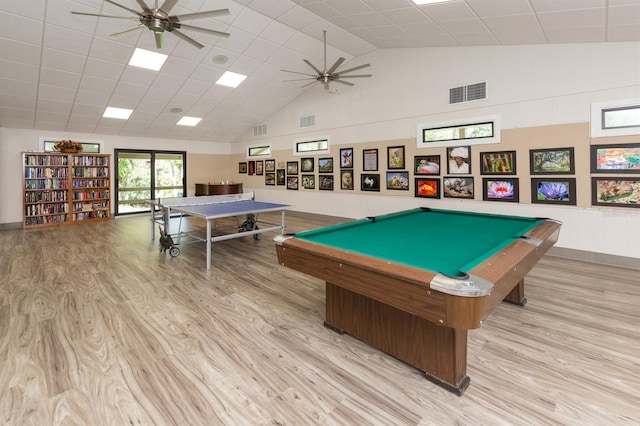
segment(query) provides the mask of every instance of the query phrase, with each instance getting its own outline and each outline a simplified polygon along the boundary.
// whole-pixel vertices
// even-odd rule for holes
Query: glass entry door
[[[186,152],[178,152],[133,150],[115,150],[116,182],[116,215],[145,212],[150,210],[145,200],[161,198],[186,196]]]

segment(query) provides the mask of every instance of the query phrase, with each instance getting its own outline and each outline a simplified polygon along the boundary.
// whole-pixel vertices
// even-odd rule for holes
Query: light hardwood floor
[[[249,237],[214,244],[213,269],[206,271],[204,243],[181,245],[181,255],[175,258],[159,252],[157,242],[151,241],[148,217],[132,217],[97,224],[26,231],[0,230],[0,423],[10,425],[369,425],[628,425],[640,423],[640,272],[545,256],[527,277],[528,304],[523,308],[502,303],[480,329],[469,332],[468,370],[472,385],[460,398],[427,381],[417,370],[347,335],[340,335],[324,327],[324,283],[278,265],[271,233],[257,241]],[[330,225],[337,221],[287,213],[287,232]],[[202,225],[195,221],[189,224],[194,229]]]

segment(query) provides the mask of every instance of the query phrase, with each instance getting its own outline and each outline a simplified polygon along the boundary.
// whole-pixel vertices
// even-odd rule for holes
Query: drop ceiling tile
[[[7,61],[0,58],[0,75],[4,78],[36,83],[37,83],[39,76],[39,67],[32,65],[22,63]]]
[[[83,73],[86,61],[86,56],[67,52],[49,48],[44,48],[42,54],[42,67],[63,71],[78,73]]]
[[[159,74],[155,71],[131,66],[126,66],[123,71],[119,81],[123,82],[140,85],[147,86],[151,85],[157,76]]]
[[[38,45],[42,41],[43,25],[41,21],[0,11],[0,38],[15,39],[19,40],[23,42]]]
[[[106,106],[99,106],[92,104],[85,104],[76,102],[73,108],[73,115],[88,116],[97,118],[98,120],[101,119],[106,109]]]
[[[187,94],[191,97],[195,96],[199,97],[200,96],[211,87],[211,83],[209,83],[197,80],[190,79],[185,82],[178,93],[176,94],[176,98],[178,98],[183,94],[187,95]]]
[[[531,0],[534,9],[537,13],[557,11],[572,10],[587,8],[600,8],[605,6],[605,0]]]
[[[163,73],[180,77],[188,78],[198,64],[198,63],[180,58],[169,56],[166,61],[161,70]]]
[[[79,87],[80,80],[82,75],[79,73],[74,73],[45,68],[41,68],[40,83],[43,84],[47,84],[55,86],[59,86],[64,87],[75,90]]]
[[[152,88],[158,88],[167,90],[176,91],[183,85],[186,80],[185,78],[180,77],[167,74],[161,72],[156,78],[153,83]]]
[[[605,27],[601,26],[599,27],[584,27],[562,28],[557,28],[545,29],[545,33],[550,43],[572,43],[595,42],[603,38],[605,31]]]
[[[547,42],[534,15],[517,15],[505,17],[488,17],[483,20],[489,29],[500,42],[505,45],[514,44],[543,44]]]
[[[3,78],[0,78],[0,94],[5,95],[11,95],[22,96],[31,98],[32,96],[34,99],[37,95],[37,84],[32,82],[28,82]]]
[[[103,79],[89,76],[85,75],[82,79],[79,88],[79,93],[84,91],[88,91],[97,96],[98,95],[109,97],[117,85],[117,81],[113,80]]]
[[[34,109],[36,105],[37,101],[36,97],[31,97],[15,95],[5,94],[0,94],[0,105],[9,105],[13,108],[25,110],[30,109]]]
[[[9,120],[19,120],[32,121],[35,117],[35,110],[28,109],[24,109],[10,108],[0,107],[0,121]]]
[[[348,16],[351,20],[364,27],[388,25],[392,23],[382,15],[376,12],[369,12],[371,13],[353,14]]]
[[[318,20],[318,16],[300,6],[296,6],[283,14],[278,18],[278,21],[293,28],[302,28]]]
[[[3,60],[39,66],[41,57],[41,50],[40,46],[20,42],[15,40],[5,39],[0,44],[0,56]]]
[[[51,131],[63,132],[66,131],[66,123],[64,122],[50,122],[36,119],[35,124],[37,128],[46,130]]]
[[[441,22],[440,26],[444,31],[453,35],[459,34],[476,33],[483,33],[488,32],[487,28],[481,20],[474,18],[471,19],[455,20]]]
[[[92,37],[88,34],[51,24],[46,24],[44,32],[44,37],[43,46],[65,51],[81,55],[86,55],[92,43]]]
[[[436,22],[461,19],[468,19],[476,17],[475,13],[473,11],[467,4],[465,1],[456,1],[452,2],[431,4],[417,7],[427,16]]]
[[[149,86],[143,85],[139,85],[120,81],[117,85],[113,92],[113,96],[120,96],[135,99],[142,99],[146,93],[149,89]]]
[[[411,3],[404,0],[363,0],[363,2],[373,9],[379,11],[384,11],[385,13],[391,10],[403,9],[411,9],[415,10],[415,6]]]
[[[18,1],[4,1],[0,2],[0,10],[25,17],[41,20],[44,16],[45,9],[42,5],[42,0],[22,0]]]
[[[56,86],[52,86],[45,84],[40,84],[38,90],[38,98],[46,100],[57,100],[71,103],[75,101],[76,95],[76,90],[69,90],[68,88]]]
[[[635,4],[623,5],[609,8],[608,19],[608,23],[615,26],[620,25],[637,25],[640,21],[640,2]]]
[[[112,62],[120,64],[127,64],[135,50],[133,46],[111,40],[102,39],[98,37],[93,39],[89,53],[90,57],[101,61]]]
[[[120,78],[125,68],[128,61],[119,63],[88,57],[86,67],[84,72],[85,76],[95,77],[105,79],[116,80]]]
[[[280,46],[276,44],[266,40],[260,38],[256,38],[252,44],[247,48],[243,54],[255,59],[262,61],[266,61],[272,55],[273,55]]]
[[[273,19],[274,19],[296,6],[289,0],[269,0],[268,2],[263,0],[253,0],[248,6],[255,11],[260,13]]]
[[[603,26],[604,24],[605,13],[604,8],[596,8],[592,9],[583,9],[571,11],[562,11],[554,12],[538,13],[538,18],[544,29],[556,29],[576,27],[584,27]]]
[[[44,111],[39,108],[36,114],[36,120],[39,121],[51,123],[57,123],[66,125],[68,120],[69,114],[60,113],[56,112],[50,112]]]
[[[153,101],[162,103],[166,104],[168,102],[174,97],[175,91],[171,90],[167,90],[158,88],[154,88],[149,91],[145,97],[145,101]]]
[[[73,103],[69,102],[65,102],[53,100],[47,100],[39,99],[37,103],[37,109],[38,113],[45,112],[58,113],[67,114],[71,111],[73,107]]]
[[[614,42],[624,42],[637,41],[638,37],[638,34],[640,34],[640,23],[635,25],[629,25],[609,26],[608,28],[607,41]]]
[[[501,0],[466,0],[468,4],[478,16],[482,17],[497,16],[517,15],[533,13],[533,11],[528,0],[511,0],[507,1]]]

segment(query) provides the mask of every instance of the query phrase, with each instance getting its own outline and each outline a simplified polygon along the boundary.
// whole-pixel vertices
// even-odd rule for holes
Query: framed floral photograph
[[[386,188],[392,190],[409,190],[409,172],[404,171],[400,172],[391,172],[387,171],[386,174],[386,181],[387,183]]]
[[[274,159],[270,159],[268,160],[264,160],[265,164],[265,172],[275,172],[276,170],[276,162]]]
[[[517,202],[519,201],[519,178],[483,178],[483,201],[490,201]]]
[[[318,177],[319,183],[319,189],[322,190],[333,190],[334,188],[334,176],[332,175],[321,175]]]
[[[428,156],[414,156],[414,175],[440,175],[440,155],[432,155]]]
[[[444,197],[448,198],[474,199],[474,177],[445,176],[443,179],[442,192]]]
[[[451,147],[447,148],[447,152],[448,166],[447,170],[448,174],[471,174],[471,165],[470,146],[458,146],[456,147]]]
[[[387,148],[387,169],[405,169],[405,146],[393,146]]]
[[[429,198],[433,198],[440,199],[440,190],[441,184],[439,178],[430,178],[417,177],[415,180],[415,197]]]
[[[592,204],[600,206],[640,208],[640,177],[625,177],[620,179],[614,178],[602,178],[592,177]]]
[[[302,158],[301,160],[301,164],[300,168],[302,173],[310,173],[314,172],[314,167],[315,165],[314,158]]]
[[[305,189],[315,189],[315,175],[311,174],[302,174],[302,188]]]
[[[565,178],[559,177],[557,178],[531,178],[531,185],[532,203],[537,203],[563,205],[576,205],[576,178]]]
[[[361,190],[363,191],[380,192],[380,174],[361,174]]]
[[[592,145],[590,153],[591,163],[591,173],[640,173],[640,143],[633,143],[631,144]]]
[[[298,176],[293,175],[295,176],[287,176],[287,184],[286,186],[287,190],[298,190],[299,181]]]
[[[248,161],[248,175],[255,175],[255,161]]]
[[[276,184],[276,173],[272,172],[269,172],[265,173],[265,185],[270,186],[272,186]]]
[[[353,156],[353,148],[343,148],[345,149],[340,149],[340,167],[343,168],[352,168],[354,167]]]
[[[285,178],[285,174],[286,170],[284,169],[277,169],[276,174],[276,184],[279,185],[284,186],[286,182]]]
[[[344,190],[353,190],[354,188],[353,177],[353,170],[351,169],[343,169],[340,171],[341,189]]]
[[[291,161],[287,162],[287,167],[286,172],[287,170],[287,175],[297,175],[298,173],[298,162],[296,161]]]
[[[495,152],[480,152],[480,162],[481,174],[486,175],[516,175],[516,151],[497,151]]]
[[[264,164],[262,160],[258,160],[257,162],[256,160],[256,170],[255,174],[258,175],[263,175],[264,173]]]
[[[246,174],[247,172],[247,162],[239,162],[239,168],[238,170],[240,174]]]
[[[566,174],[575,174],[574,147],[568,147],[566,148],[536,149],[530,150],[530,171],[531,175]]]
[[[363,149],[363,171],[378,171],[378,149]]]
[[[320,158],[318,161],[318,171],[321,173],[333,173],[333,158]]]

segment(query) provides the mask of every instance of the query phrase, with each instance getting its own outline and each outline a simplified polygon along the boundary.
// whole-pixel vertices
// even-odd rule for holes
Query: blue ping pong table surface
[[[253,213],[280,210],[290,207],[289,205],[251,200],[237,201],[196,205],[178,206],[172,208],[172,210],[202,217],[206,219],[236,215],[249,214]]]

